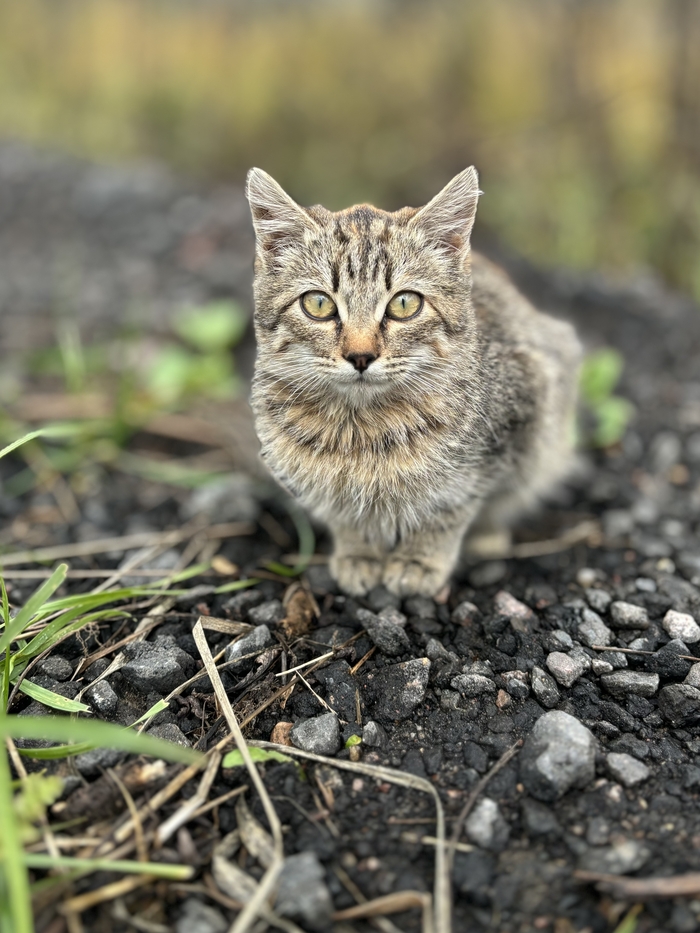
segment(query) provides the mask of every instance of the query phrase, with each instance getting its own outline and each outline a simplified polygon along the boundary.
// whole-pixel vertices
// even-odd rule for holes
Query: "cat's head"
[[[392,214],[364,204],[335,214],[319,206],[304,208],[295,203],[271,177],[256,167],[249,172],[246,189],[256,234],[256,326],[261,362],[268,372],[311,392],[341,393],[359,404],[395,388],[417,391],[429,386],[451,355],[455,342],[472,330],[469,263],[470,236],[479,196],[477,172],[472,166],[458,175],[422,209],[405,208]]]

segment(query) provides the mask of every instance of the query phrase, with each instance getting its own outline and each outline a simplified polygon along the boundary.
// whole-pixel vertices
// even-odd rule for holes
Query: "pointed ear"
[[[248,172],[246,184],[246,196],[250,206],[256,237],[258,255],[264,260],[278,254],[293,241],[301,240],[304,232],[317,229],[317,225],[303,208],[298,205],[269,174],[258,168],[253,168]]]
[[[445,247],[450,251],[466,256],[469,250],[469,240],[476,213],[478,198],[481,193],[478,187],[478,174],[473,165],[456,176],[425,206],[412,217],[409,224],[423,229],[433,241]]]

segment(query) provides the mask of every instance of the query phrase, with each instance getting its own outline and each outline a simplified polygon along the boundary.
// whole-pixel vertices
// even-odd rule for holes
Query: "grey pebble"
[[[571,656],[562,652],[554,651],[547,656],[546,663],[548,669],[558,683],[567,688],[572,686],[582,675],[586,669],[586,665],[580,658]]]
[[[609,772],[613,778],[626,787],[630,787],[647,780],[650,774],[649,768],[637,759],[628,754],[611,752],[606,759],[606,764]]]
[[[480,611],[476,605],[468,601],[463,601],[454,609],[451,615],[451,621],[455,624],[462,626],[469,626],[478,620],[481,615]]]
[[[690,614],[678,612],[672,609],[665,614],[662,624],[665,631],[669,634],[672,639],[680,639],[686,644],[693,644],[700,640],[700,627],[695,620]]]
[[[551,710],[540,717],[525,742],[520,757],[520,772],[521,780],[530,794],[540,800],[548,802],[557,800],[572,788],[583,788],[595,777],[595,740],[593,734],[574,717],[562,711]]]
[[[502,673],[501,676],[504,682],[506,691],[515,699],[524,700],[529,696],[530,690],[528,682],[528,675],[524,672],[517,670],[513,670]]]
[[[639,592],[654,593],[657,591],[657,587],[656,583],[652,578],[640,577],[635,580],[635,587]]]
[[[329,712],[310,719],[300,721],[291,730],[290,737],[295,746],[302,750],[322,755],[333,755],[339,750],[341,745],[339,724],[337,716],[333,713]]]
[[[146,642],[134,646],[134,656],[121,669],[122,676],[137,690],[144,695],[153,692],[166,695],[187,680],[187,674],[176,658],[178,652],[167,647]],[[125,655],[132,646],[127,646],[124,650]]]
[[[261,604],[252,608],[248,612],[248,618],[251,624],[258,626],[264,625],[273,627],[283,620],[286,615],[286,611],[280,601],[276,599]]]
[[[179,727],[174,723],[162,723],[151,727],[147,730],[148,734],[154,737],[165,740],[184,747],[190,747],[191,744]]]
[[[663,687],[659,693],[659,709],[663,717],[674,726],[682,726],[700,720],[700,689],[688,684],[673,684]]]
[[[437,608],[435,602],[431,599],[424,596],[417,595],[407,598],[404,602],[403,608],[408,616],[416,616],[422,619],[435,619],[437,614]]]
[[[69,680],[73,673],[73,669],[69,661],[65,658],[59,655],[54,655],[45,659],[39,666],[41,672],[59,682],[64,682]]]
[[[331,896],[325,880],[325,872],[315,852],[310,850],[286,857],[278,880],[275,910],[281,916],[296,919],[312,930],[324,930],[329,929],[333,907]]]
[[[106,769],[114,766],[120,762],[128,753],[117,749],[103,748],[95,748],[76,756],[74,760],[77,769],[84,777],[96,777]]]
[[[388,743],[388,736],[385,729],[376,721],[370,720],[363,726],[362,738],[363,744],[373,747],[384,748]]]
[[[605,647],[609,646],[613,643],[614,637],[613,633],[596,612],[588,608],[584,608],[581,612],[581,619],[578,624],[577,634],[580,641],[586,646],[591,647],[595,645]]]
[[[551,708],[557,705],[560,700],[560,694],[555,680],[541,668],[538,666],[534,666],[531,673],[531,684],[532,690],[535,696],[540,703],[547,708]]]
[[[686,684],[700,689],[700,662],[697,662],[692,665],[690,670],[684,680],[685,685]]]
[[[483,563],[470,571],[468,579],[471,585],[475,588],[480,588],[492,585],[500,581],[506,575],[508,568],[506,562],[501,560],[496,560]]]
[[[368,634],[370,639],[376,647],[386,655],[395,656],[403,654],[410,649],[410,640],[404,628],[391,619],[377,615],[365,609],[359,609],[356,617]]]
[[[484,796],[477,803],[465,823],[465,832],[471,842],[485,849],[500,849],[507,843],[509,835],[509,828],[496,802],[490,798]]]
[[[179,915],[175,927],[176,933],[226,933],[229,927],[229,923],[218,909],[195,898],[191,897],[184,902],[179,910]]]
[[[494,596],[494,606],[495,612],[508,618],[513,629],[522,633],[528,633],[537,618],[532,609],[509,593],[505,590],[501,590]]]
[[[618,698],[623,698],[630,694],[645,697],[650,697],[655,695],[659,688],[659,675],[655,673],[649,673],[626,670],[619,670],[609,674],[604,674],[601,678],[601,683],[609,693]]]
[[[457,675],[451,682],[451,686],[458,691],[464,696],[469,697],[473,697],[488,693],[496,693],[496,684],[487,677],[480,674],[474,674],[470,673]]]
[[[260,652],[275,642],[267,625],[262,624],[256,626],[251,632],[231,644],[226,648],[225,655],[226,662],[230,662],[256,652]]]
[[[392,720],[406,719],[423,700],[427,689],[431,662],[426,658],[419,658],[408,661],[385,666],[368,674],[365,682],[374,701],[374,715],[379,718]]]
[[[602,674],[611,673],[614,669],[611,663],[601,658],[595,658],[591,660],[591,669],[596,676],[601,676]]]
[[[611,620],[613,625],[618,628],[629,629],[645,629],[649,627],[649,620],[647,612],[645,608],[623,601],[616,601],[611,604],[610,611]]]
[[[597,612],[605,612],[610,605],[612,598],[607,591],[600,589],[588,589],[585,595],[590,607]]]
[[[579,861],[579,869],[606,874],[620,875],[639,870],[647,862],[651,854],[649,849],[637,840],[626,839],[611,847],[592,847],[586,851]]]
[[[105,716],[112,714],[116,709],[118,705],[118,696],[107,680],[103,680],[95,684],[91,685],[85,692],[85,696],[88,702],[100,713]]]
[[[555,630],[550,632],[546,638],[546,645],[549,651],[569,651],[573,646],[573,641],[570,635],[563,630]]]

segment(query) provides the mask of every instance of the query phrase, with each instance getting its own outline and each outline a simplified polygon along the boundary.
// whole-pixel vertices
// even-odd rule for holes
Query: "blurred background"
[[[250,326],[253,243],[242,183],[251,164],[269,170],[301,203],[323,203],[332,209],[367,200],[389,209],[424,202],[468,163],[478,165],[482,190],[476,244],[552,278],[614,283],[667,296],[672,292],[700,300],[700,0],[98,0],[2,0],[0,18],[0,440],[48,420],[79,420],[93,429],[91,455],[112,463],[132,433],[164,412],[207,411],[245,385],[253,352]],[[43,452],[58,470],[86,461],[85,447],[65,466],[49,444]],[[623,364],[608,355],[606,386],[614,385]],[[184,427],[160,421],[162,432],[190,437]],[[620,423],[606,437],[619,437]]]

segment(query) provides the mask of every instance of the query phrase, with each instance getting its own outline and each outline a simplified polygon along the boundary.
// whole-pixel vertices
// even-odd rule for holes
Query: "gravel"
[[[541,801],[556,801],[572,788],[583,788],[592,781],[595,775],[595,740],[591,732],[574,717],[563,711],[555,710],[546,713],[539,718],[526,740],[520,756],[520,777],[528,792]]]
[[[90,686],[85,692],[85,698],[93,707],[97,712],[106,717],[115,712],[118,705],[118,696],[107,680],[105,679],[96,684]]]
[[[534,666],[531,673],[531,684],[533,693],[539,702],[546,708],[551,709],[559,703],[561,697],[555,681],[548,673],[538,666]]]
[[[310,929],[322,931],[329,928],[333,906],[332,899],[325,880],[325,872],[315,852],[306,851],[286,858],[278,882],[275,909],[280,916],[298,920]]]
[[[520,632],[525,633],[531,630],[533,625],[537,620],[535,613],[525,604],[506,591],[502,590],[494,596],[494,611],[500,615],[507,617],[514,630]]]
[[[669,610],[664,617],[663,622],[663,627],[672,639],[676,639],[680,640],[686,644],[693,644],[700,640],[700,627],[692,616],[686,613],[681,613],[674,610]]]
[[[176,923],[175,929],[176,933],[226,933],[230,925],[220,910],[195,898],[191,897],[185,900],[181,908],[181,913]]]
[[[389,656],[398,656],[407,652],[410,647],[410,640],[404,628],[390,617],[375,614],[365,609],[360,609],[357,614],[357,618],[367,632],[374,645]],[[394,610],[397,615],[402,615]]]
[[[302,720],[294,725],[290,733],[291,740],[296,747],[305,751],[321,755],[334,755],[340,748],[341,742],[338,718],[335,714],[329,712],[307,720]]]
[[[562,652],[555,651],[550,653],[547,657],[546,662],[547,667],[557,682],[560,686],[570,687],[580,678],[587,668],[586,663],[579,657],[573,657]]]
[[[682,726],[700,721],[700,689],[688,684],[673,684],[663,687],[659,693],[659,709],[663,717],[673,726]]]
[[[509,828],[496,802],[488,797],[483,797],[477,803],[465,822],[465,828],[466,834],[470,841],[481,848],[495,850],[500,850],[506,845],[509,835]]]
[[[577,632],[579,640],[586,646],[591,647],[595,645],[606,647],[612,645],[614,640],[613,633],[596,612],[585,607],[581,611],[581,620],[578,625]]]
[[[235,661],[248,655],[260,652],[274,643],[274,639],[267,625],[260,624],[248,634],[230,644],[226,649],[225,654],[225,662]]]
[[[496,684],[487,677],[477,674],[460,674],[451,681],[451,686],[460,692],[464,697],[475,697],[487,693],[496,693]]]
[[[616,753],[612,752],[607,756],[606,761],[607,768],[612,777],[626,787],[631,787],[648,779],[650,775],[650,771],[648,767],[637,759],[625,753]]]
[[[274,627],[285,618],[286,612],[280,600],[270,600],[248,610],[248,621],[255,626],[263,626]]]
[[[126,645],[123,651],[126,656],[131,658],[120,670],[120,674],[131,686],[144,695],[154,692],[164,695],[168,694],[188,679],[188,674],[185,668],[190,666],[181,660],[184,653],[170,646],[164,646],[146,642]],[[190,665],[194,666],[193,660],[189,658]]]
[[[398,720],[407,718],[424,699],[427,688],[431,662],[426,657],[384,667],[366,677],[365,683],[373,700],[373,712],[379,719]]]
[[[600,679],[602,684],[609,693],[618,698],[624,698],[629,695],[648,697],[654,696],[659,688],[659,675],[655,673],[647,673],[628,670],[622,670],[602,675]]]
[[[623,601],[614,601],[610,607],[610,615],[613,627],[624,629],[645,629],[649,627],[649,621],[647,610],[642,607]]]

